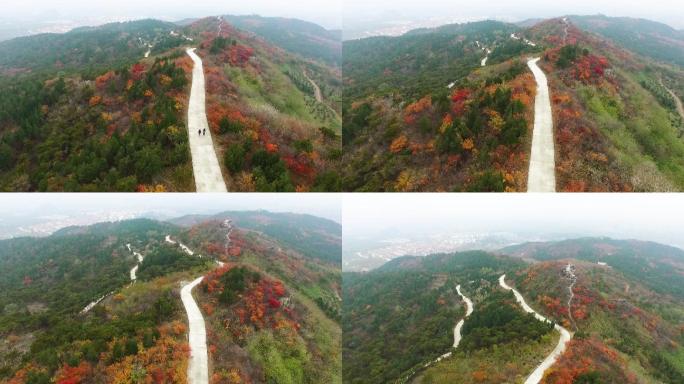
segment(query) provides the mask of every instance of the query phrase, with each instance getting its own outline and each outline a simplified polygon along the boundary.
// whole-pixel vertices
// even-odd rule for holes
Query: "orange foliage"
[[[410,125],[415,123],[416,117],[415,115],[419,114],[432,107],[432,103],[430,94],[417,101],[407,106],[404,111],[404,117],[405,123]]]
[[[486,379],[487,381],[487,373],[481,370],[477,370],[479,371],[474,371],[472,374],[473,379],[477,382],[484,382]]]
[[[92,96],[89,101],[89,105],[92,107],[100,104],[102,100],[101,96],[97,95],[93,96]]]
[[[112,71],[108,71],[108,72],[102,75],[97,77],[95,81],[96,81],[96,87],[101,90],[114,76],[114,72]]]
[[[271,153],[275,153],[278,152],[278,145],[273,143],[267,143],[265,146],[267,152]]]
[[[390,151],[393,153],[397,153],[403,150],[407,147],[408,143],[408,138],[404,135],[402,135],[393,140],[393,141],[390,146]]]
[[[68,365],[64,365],[57,373],[54,381],[58,384],[78,384],[82,382],[91,372],[91,367],[89,363],[83,360],[77,367],[72,367]]]

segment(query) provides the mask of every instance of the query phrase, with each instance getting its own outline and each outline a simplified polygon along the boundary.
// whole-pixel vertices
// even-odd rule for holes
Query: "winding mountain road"
[[[457,293],[461,296],[462,300],[466,303],[466,315],[459,321],[454,329],[454,341],[453,348],[457,348],[462,338],[461,329],[464,323],[465,319],[472,314],[473,310],[473,304],[471,300],[462,293],[460,289],[462,287],[459,285],[455,288],[457,288]]]
[[[206,96],[205,83],[202,60],[195,52],[195,47],[186,51],[194,63],[192,84],[188,110],[188,124],[189,142],[192,158],[193,171],[197,192],[227,192],[227,188],[223,178],[214,147],[211,133],[206,114],[205,100]],[[198,131],[207,132],[201,136]]]
[[[206,339],[206,332],[204,319],[200,310],[192,295],[192,290],[203,281],[204,276],[202,276],[183,286],[181,290],[181,299],[187,313],[189,328],[189,333],[190,357],[187,375],[189,384],[208,384],[208,357]]]
[[[190,350],[190,358],[187,373],[189,384],[208,384],[209,372],[205,321],[198,305],[192,295],[192,290],[203,281],[204,275],[181,287],[181,299],[187,315],[189,328],[188,335]],[[172,240],[168,234],[164,240],[171,244],[176,244],[182,248],[189,256],[195,253],[182,243]],[[226,265],[222,262],[217,260],[216,263],[219,267]],[[232,224],[227,227],[229,234],[232,230]],[[199,254],[198,257],[203,257]]]
[[[564,352],[566,345],[572,337],[572,334],[566,329],[558,324],[554,324],[554,329],[560,333],[560,338],[558,344],[554,349],[535,369],[525,381],[524,384],[536,384],[540,382],[543,377],[545,371],[552,366],[560,355]],[[535,311],[526,303],[522,295],[515,289],[507,285],[505,281],[505,274],[500,277],[499,282],[500,286],[505,289],[513,292],[517,302],[518,302],[526,313],[533,313],[535,318],[540,321],[547,322],[552,322]]]
[[[555,153],[553,129],[553,120],[547,79],[544,73],[536,64],[541,58],[533,58],[528,61],[528,66],[534,75],[537,85],[537,90],[535,98],[535,116],[527,188],[527,192],[556,192],[555,167]]]
[[[460,289],[461,285],[456,285],[457,292],[462,299],[466,304],[466,313],[464,317],[457,323],[454,329],[454,342],[452,348],[457,348],[462,338],[461,329],[463,325],[466,318],[472,314],[473,310],[473,304],[471,300],[462,293]],[[436,359],[425,364],[423,367],[426,368],[434,364],[439,362],[444,359],[449,357],[452,355],[452,351],[449,351]],[[411,375],[416,374],[415,370]]]

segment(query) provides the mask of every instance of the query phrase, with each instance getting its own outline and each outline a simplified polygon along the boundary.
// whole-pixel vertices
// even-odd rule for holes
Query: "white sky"
[[[36,20],[65,20],[96,19],[106,17],[128,17],[132,18],[151,17],[178,20],[183,18],[213,16],[223,14],[259,14],[263,16],[273,16],[292,17],[314,22],[328,28],[341,28],[341,0],[190,0],[118,0],[114,1],[98,0],[3,0],[0,18],[16,18]]]
[[[637,0],[498,0],[477,1],[466,0],[344,0],[344,21],[345,25],[380,16],[392,15],[397,18],[401,17],[411,20],[432,18],[481,19],[492,18],[508,21],[516,21],[532,18],[545,18],[570,14],[594,14],[601,13],[610,16],[619,16],[638,17],[663,22],[679,29],[684,28],[684,12],[681,1],[665,0],[653,0],[649,1]]]
[[[396,230],[398,238],[406,230],[424,233],[425,229],[440,234],[456,231],[475,232],[499,232],[553,234],[567,233],[594,236],[607,236],[620,239],[629,238],[655,241],[684,248],[684,194],[462,194],[453,193],[449,194],[347,194],[343,196],[343,237],[371,237],[375,234],[386,236],[389,229]]]
[[[213,214],[231,210],[267,210],[273,212],[288,212],[309,214],[341,222],[341,197],[337,194],[271,194],[267,193],[249,194],[230,193],[226,194],[166,193],[162,194],[84,193],[16,194],[0,193],[0,222],[27,215],[32,216],[69,215],[105,210],[159,212],[169,215],[202,214]]]

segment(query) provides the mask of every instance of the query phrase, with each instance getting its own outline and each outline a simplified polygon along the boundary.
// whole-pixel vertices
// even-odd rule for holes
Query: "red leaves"
[[[580,58],[576,61],[575,69],[574,67],[573,72],[576,79],[587,83],[594,79],[603,77],[605,70],[610,66],[608,61],[605,57],[601,57],[593,55],[587,55]]]
[[[464,101],[470,96],[471,92],[469,89],[458,89],[452,93],[451,98],[452,102],[456,103]]]
[[[268,300],[268,302],[271,308],[280,308],[281,306],[281,302],[276,299],[277,298],[271,297]]]
[[[144,65],[140,63],[135,63],[131,68],[131,76],[132,76],[134,80],[140,80],[142,76],[142,75],[145,71],[145,67]]]
[[[289,169],[296,174],[307,177],[311,177],[315,173],[314,169],[310,165],[306,156],[299,156],[295,157],[291,156],[285,156],[283,159],[288,169]]]
[[[273,294],[277,296],[278,297],[282,297],[285,293],[285,288],[283,284],[279,281],[277,281],[273,283]]]
[[[91,365],[87,362],[83,361],[76,367],[72,367],[68,365],[64,365],[58,372],[56,378],[56,384],[78,384],[82,382],[91,372]]]
[[[252,48],[239,44],[231,46],[229,53],[229,61],[231,65],[236,66],[244,66],[254,54],[254,50]]]

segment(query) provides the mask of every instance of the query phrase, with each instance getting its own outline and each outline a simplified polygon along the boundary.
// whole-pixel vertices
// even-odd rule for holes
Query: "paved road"
[[[541,58],[535,58],[528,61],[528,65],[534,75],[537,85],[537,91],[535,99],[535,117],[527,187],[527,192],[556,192],[555,167],[555,155],[553,129],[553,123],[547,78],[543,72],[536,64]]]
[[[553,365],[557,359],[565,350],[567,342],[569,342],[572,336],[565,328],[555,323],[554,327],[561,335],[558,343],[554,350],[538,365],[529,377],[525,380],[524,384],[536,384],[540,382],[543,377],[545,371]],[[505,274],[500,277],[499,282],[501,287],[507,290],[512,290],[515,296],[517,301],[521,306],[525,312],[534,314],[535,318],[539,320],[539,321],[550,322],[549,320],[532,309],[525,301],[522,295],[515,289],[507,285],[505,281]]]
[[[181,288],[181,299],[186,311],[188,318],[189,332],[190,357],[187,375],[189,384],[208,384],[208,357],[206,341],[206,332],[204,319],[199,308],[192,295],[192,289],[202,282],[204,275]]]
[[[471,300],[467,297],[463,295],[460,289],[460,284],[456,287],[458,293],[466,304],[467,308],[465,317],[458,322],[454,330],[454,341],[453,348],[457,348],[462,338],[461,329],[464,323],[465,318],[471,315],[473,311],[473,304]]]
[[[188,120],[189,142],[191,151],[193,170],[197,192],[227,192],[217,157],[214,149],[213,142],[206,115],[205,99],[206,95],[205,86],[205,82],[202,61],[195,53],[193,48],[185,51],[192,59],[194,63],[193,76],[188,112]],[[206,131],[206,135],[199,135],[198,130]]]

